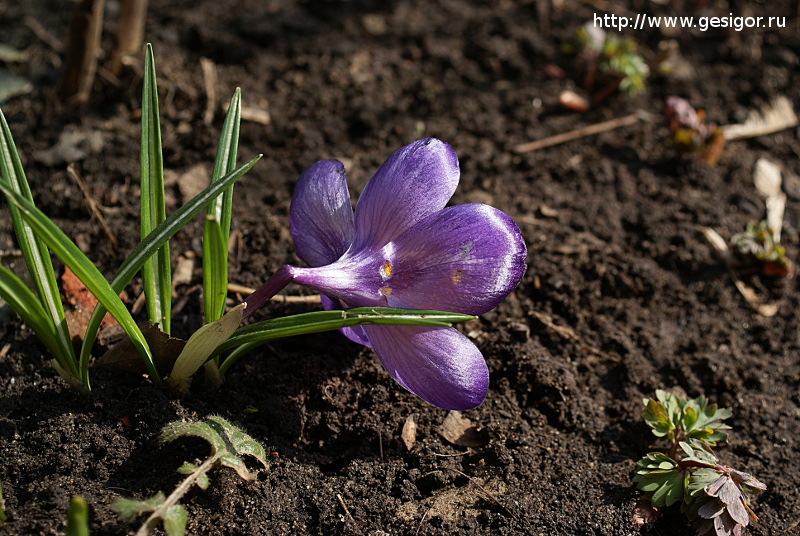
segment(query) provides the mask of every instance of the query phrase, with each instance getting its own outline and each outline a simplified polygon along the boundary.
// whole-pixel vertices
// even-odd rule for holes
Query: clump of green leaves
[[[793,265],[786,255],[785,248],[776,241],[774,231],[766,220],[756,223],[752,222],[747,225],[745,232],[734,235],[731,239],[732,248],[743,264],[756,265],[764,275],[785,276],[789,274]]]
[[[621,37],[608,33],[589,22],[580,27],[576,32],[576,49],[587,62],[587,70],[584,86],[591,90],[596,77],[608,79],[613,88],[627,94],[638,94],[644,91],[646,80],[650,73],[649,65],[637,51],[638,44],[630,37]]]
[[[160,492],[147,500],[137,500],[118,498],[111,504],[112,508],[126,520],[131,521],[143,514],[150,514],[145,522],[136,532],[136,536],[147,536],[161,523],[169,536],[182,536],[185,532],[187,513],[185,509],[178,501],[195,485],[204,490],[210,486],[210,480],[207,473],[214,467],[221,466],[234,469],[240,477],[248,481],[254,480],[256,475],[247,468],[242,456],[247,455],[253,457],[266,468],[266,452],[258,442],[235,426],[221,417],[211,416],[204,422],[187,423],[183,422],[172,422],[161,430],[160,441],[163,444],[185,436],[199,437],[209,442],[211,446],[211,452],[205,460],[199,463],[185,463],[177,471],[187,476],[168,497]]]
[[[730,416],[730,411],[711,404],[702,396],[692,400],[657,389],[656,400],[645,398],[644,420],[656,436],[670,441],[668,452],[651,452],[637,462],[638,468],[633,480],[655,509],[680,503],[681,509],[694,523],[698,536],[739,536],[751,521],[758,521],[750,507],[750,499],[767,487],[751,475],[720,464],[711,448],[727,438],[728,426],[721,422]]]

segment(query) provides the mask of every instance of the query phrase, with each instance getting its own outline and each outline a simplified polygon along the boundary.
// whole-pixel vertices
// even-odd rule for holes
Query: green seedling
[[[73,496],[70,501],[67,517],[66,536],[90,536],[88,521],[89,511],[88,504],[84,498],[80,496]]]
[[[126,520],[132,521],[139,516],[149,513],[148,518],[135,534],[139,536],[149,535],[161,522],[168,536],[182,536],[185,532],[187,513],[184,507],[179,504],[180,499],[195,485],[204,490],[210,486],[209,471],[218,466],[234,469],[240,477],[247,481],[254,481],[256,474],[248,469],[242,457],[246,455],[254,458],[266,468],[266,452],[258,442],[221,417],[212,416],[205,422],[190,423],[172,422],[162,429],[160,440],[162,444],[186,436],[198,437],[207,440],[211,446],[211,452],[205,460],[199,463],[186,463],[178,469],[179,473],[188,476],[166,497],[162,492],[147,500],[138,500],[118,498],[113,501],[112,508]]]
[[[702,396],[691,400],[658,389],[655,400],[646,398],[643,417],[653,434],[668,441],[668,452],[651,452],[637,462],[638,469],[633,479],[654,510],[680,503],[682,512],[693,522],[699,536],[717,536],[740,535],[750,522],[758,519],[749,506],[752,498],[767,487],[750,475],[721,464],[711,448],[727,438],[727,431],[731,428],[720,421],[730,417],[730,412],[710,403]]]
[[[786,255],[785,247],[776,242],[774,232],[765,219],[757,224],[752,222],[748,224],[745,232],[734,235],[731,239],[732,248],[741,262],[746,265],[758,267],[759,271],[765,275],[772,276],[787,276],[792,270],[792,264]]]
[[[644,91],[646,81],[650,74],[650,66],[637,51],[638,46],[635,40],[610,34],[589,22],[577,29],[574,44],[567,46],[567,50],[578,53],[585,64],[584,88],[593,93],[591,104],[595,105],[617,91],[628,94],[638,94]],[[599,82],[602,86],[595,93],[594,89]]]

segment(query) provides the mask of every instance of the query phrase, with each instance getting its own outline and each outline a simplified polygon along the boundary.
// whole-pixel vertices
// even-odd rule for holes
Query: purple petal
[[[444,208],[456,189],[459,179],[459,164],[454,150],[447,144],[437,139],[429,138],[414,142],[399,150],[384,162],[368,182],[359,199],[356,209],[356,249],[373,249],[382,247],[424,218]]]
[[[383,306],[438,310],[480,315],[494,308],[519,282],[524,272],[526,249],[521,233],[513,220],[499,210],[481,204],[467,204],[448,208],[426,218],[396,240],[375,251],[352,249],[334,264],[311,268],[292,268],[294,281],[353,306]]]
[[[488,369],[482,355],[472,342],[454,328],[436,328],[413,326],[381,326],[372,325],[363,327],[379,358],[389,373],[400,385],[429,403],[448,410],[464,410],[476,407],[482,403],[486,396],[489,382]]]
[[[339,329],[342,334],[355,343],[371,348],[373,348],[362,326],[343,327]],[[344,305],[336,302],[324,294],[320,294],[322,304],[325,310],[330,310],[348,308]]]
[[[393,307],[440,310],[479,315],[493,309],[517,286],[525,271],[526,246],[520,230],[510,217],[495,208],[480,204],[465,204],[448,208],[423,220],[393,243],[393,248],[384,248],[382,262],[389,262],[391,275],[382,282],[383,292],[388,298],[388,304]]]
[[[320,266],[334,262],[346,252],[352,242],[354,231],[354,218],[343,164],[335,160],[323,160],[312,165],[302,173],[296,185],[290,209],[290,227],[297,255],[310,266]]]

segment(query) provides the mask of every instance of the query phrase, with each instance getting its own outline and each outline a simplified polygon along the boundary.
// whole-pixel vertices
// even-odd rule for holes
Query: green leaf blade
[[[19,209],[9,202],[9,211],[22,254],[39,298],[54,330],[56,344],[47,346],[62,368],[68,371],[70,375],[77,378],[79,374],[77,360],[71,341],[54,269],[47,246],[35,233],[21,215]],[[0,181],[23,198],[33,204],[33,200],[28,182],[12,136],[4,115],[0,112],[0,177]]]
[[[251,349],[264,342],[274,339],[334,330],[359,325],[406,325],[436,327],[450,327],[453,323],[475,319],[475,316],[456,313],[410,309],[361,307],[344,310],[317,311],[258,322],[241,328],[215,350],[214,354],[218,354],[227,350],[246,346]],[[220,368],[220,374],[224,374],[236,359],[241,356],[242,352],[234,352],[224,360]]]
[[[182,505],[177,504],[168,508],[162,518],[164,529],[167,532],[168,536],[184,536],[187,522],[187,512]]]
[[[166,219],[166,208],[164,190],[163,158],[156,74],[152,46],[148,43],[146,52],[142,98],[141,138],[140,155],[141,176],[140,187],[141,192],[140,211],[140,234],[142,239],[146,238],[154,229]],[[142,276],[148,314],[151,322],[160,324],[162,331],[169,334],[171,326],[171,263],[168,243],[166,241],[142,267]]]
[[[53,355],[58,355],[58,336],[51,320],[34,293],[12,272],[0,264],[0,296],[20,317],[23,321],[39,338]]]
[[[227,246],[222,227],[214,215],[208,214],[204,222],[203,237],[203,263],[204,311],[206,324],[212,322],[220,318],[224,311],[228,280],[227,259]]]
[[[113,500],[111,504],[111,508],[126,521],[132,521],[137,517],[145,513],[152,512],[159,508],[164,502],[166,498],[163,492],[159,492],[154,496],[145,500],[137,500],[118,497]]]
[[[155,251],[197,214],[215,197],[232,183],[240,178],[254,166],[262,156],[259,155],[227,175],[219,183],[212,184],[183,206],[172,214],[135,247],[118,269],[111,282],[112,288],[118,293],[124,289]],[[88,368],[90,353],[103,317],[108,310],[99,303],[93,313],[87,326],[81,351],[80,360],[82,374],[88,374]]]
[[[0,189],[13,204],[19,208],[22,215],[34,231],[74,274],[112,315],[130,338],[144,360],[153,381],[156,385],[160,385],[160,379],[147,343],[142,333],[117,293],[94,265],[66,235],[50,220],[34,206],[4,184],[0,184]]]
[[[190,337],[174,365],[168,381],[171,387],[184,394],[188,388],[188,379],[206,362],[208,358],[217,347],[230,337],[239,325],[243,316],[244,304],[240,304],[223,317],[200,328]]]
[[[234,170],[236,166],[241,122],[241,90],[237,87],[231,100],[222,129],[211,179],[212,183],[217,182],[226,174]],[[233,187],[225,190],[223,194],[212,202],[209,208],[208,213],[216,218],[220,223],[227,246],[227,238],[230,232],[231,213],[233,194]]]

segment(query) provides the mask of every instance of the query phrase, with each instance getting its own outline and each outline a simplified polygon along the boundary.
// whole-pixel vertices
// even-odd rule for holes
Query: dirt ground
[[[631,483],[636,459],[662,446],[641,422],[642,400],[661,388],[707,397],[732,411],[730,440],[716,451],[723,462],[753,474],[769,487],[753,504],[760,519],[749,535],[800,534],[800,322],[798,279],[741,274],[762,300],[779,306],[774,317],[760,316],[748,305],[696,226],[713,227],[726,239],[764,217],[765,203],[753,188],[753,165],[764,156],[783,166],[787,201],[782,240],[790,258],[797,259],[800,222],[800,145],[797,128],[727,144],[716,167],[676,152],[660,114],[666,97],[683,96],[718,124],[742,123],[748,112],[783,94],[800,108],[800,26],[797,2],[511,1],[238,0],[229,2],[151,1],[145,39],[154,45],[162,105],[165,166],[173,179],[200,165],[210,171],[225,105],[236,87],[241,87],[245,107],[259,109],[262,119],[243,121],[240,161],[264,153],[264,159],[236,185],[231,281],[254,287],[285,263],[296,263],[288,230],[288,209],[294,182],[304,168],[320,158],[340,158],[347,166],[351,190],[358,193],[383,159],[414,139],[431,135],[451,143],[460,157],[462,179],[453,203],[484,202],[504,210],[520,224],[529,248],[527,274],[517,290],[494,311],[463,327],[483,350],[492,376],[486,403],[463,414],[480,428],[484,440],[469,448],[449,444],[438,431],[448,413],[424,403],[395,384],[370,352],[334,332],[275,342],[240,360],[217,392],[196,381],[189,397],[176,401],[137,375],[93,368],[91,396],[79,396],[57,376],[37,338],[6,310],[0,334],[0,478],[7,517],[0,534],[63,534],[68,500],[78,493],[90,503],[92,535],[119,535],[135,531],[108,507],[114,496],[145,498],[179,483],[178,467],[209,452],[200,439],[159,446],[157,432],[169,421],[220,415],[242,426],[269,451],[269,468],[244,483],[230,469],[213,470],[209,490],[193,489],[182,501],[189,511],[189,535],[690,535],[693,530],[675,507],[650,526],[635,528],[631,516],[640,494]],[[138,118],[141,84],[136,68],[115,79],[101,71],[86,107],[64,107],[53,96],[63,56],[52,39],[66,43],[73,3],[51,0],[0,3],[0,42],[28,51],[26,61],[0,63],[1,68],[32,81],[33,91],[2,103],[38,203],[109,276],[138,241]],[[785,29],[629,30],[648,60],[669,40],[680,51],[669,73],[654,72],[641,96],[613,95],[584,114],[566,110],[556,104],[563,88],[582,92],[583,64],[565,49],[578,27],[597,13],[644,14],[783,16]],[[173,334],[186,337],[202,323],[201,274],[196,266],[191,282],[178,288]],[[646,120],[537,151],[516,153],[514,146],[637,112]],[[41,153],[55,145],[63,131],[96,136],[87,154],[48,161]],[[74,161],[118,243],[111,244],[65,167]],[[172,253],[200,252],[201,223],[195,220],[174,238]],[[5,262],[15,264],[13,235],[5,207],[0,215],[0,248]],[[259,319],[313,310],[317,305],[272,303],[256,315]],[[102,44],[106,55],[112,50],[118,4],[109,0]],[[413,415],[419,430],[410,451],[400,439],[403,424]],[[218,77],[210,99],[200,59],[213,61]],[[178,182],[168,186],[172,208],[186,200]],[[137,278],[127,292],[131,305],[141,291]]]

